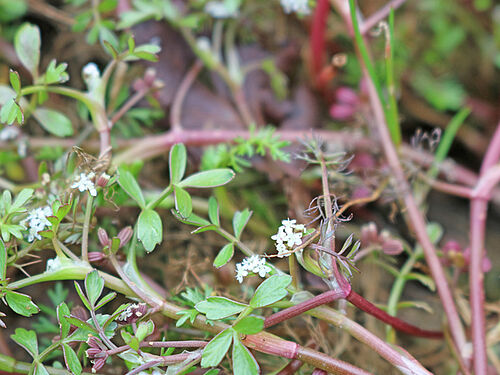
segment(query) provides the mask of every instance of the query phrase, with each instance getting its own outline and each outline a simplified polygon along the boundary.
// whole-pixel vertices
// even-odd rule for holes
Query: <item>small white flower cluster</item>
[[[236,264],[236,278],[241,284],[244,277],[248,276],[249,272],[252,272],[259,275],[261,277],[265,277],[267,273],[271,272],[271,268],[266,265],[266,260],[258,255],[254,255],[246,258],[240,263]]]
[[[132,304],[125,309],[116,319],[116,320],[121,321],[128,321],[126,320],[134,321],[142,317],[146,312],[146,304],[142,303],[138,304]]]
[[[281,5],[285,13],[289,14],[294,12],[300,15],[306,15],[310,14],[311,11],[308,4],[308,0],[280,0]]]
[[[296,220],[287,219],[282,221],[282,226],[280,226],[277,233],[270,238],[276,242],[276,248],[278,252],[278,257],[281,258],[291,255],[289,253],[295,245],[298,246],[302,244],[302,237],[305,232],[306,234],[306,227],[302,224],[296,224]]]
[[[75,181],[71,186],[71,188],[75,188],[82,192],[89,190],[88,191],[91,195],[95,197],[97,193],[95,186],[92,180],[95,176],[96,175],[92,172],[88,173],[90,174],[80,173],[80,175],[75,177]]]
[[[238,13],[236,9],[231,9],[222,1],[209,1],[204,8],[205,12],[209,14],[211,17],[220,19],[227,18],[232,18],[236,17]]]
[[[28,238],[28,242],[33,242],[35,238],[41,241],[42,237],[38,232],[43,231],[47,227],[53,225],[47,219],[48,216],[52,216],[52,210],[50,206],[44,206],[46,207],[41,207],[31,210],[27,218],[23,220],[22,225],[27,222],[29,227]]]

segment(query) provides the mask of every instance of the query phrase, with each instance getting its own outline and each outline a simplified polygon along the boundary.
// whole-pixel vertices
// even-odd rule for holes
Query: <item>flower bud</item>
[[[329,112],[331,117],[335,120],[344,121],[349,119],[352,118],[355,112],[355,107],[349,104],[333,104],[330,108]]]
[[[98,238],[100,243],[103,247],[111,245],[110,244],[110,240],[108,235],[105,229],[101,228],[99,228],[98,231]]]
[[[356,105],[359,101],[357,93],[352,89],[347,87],[341,87],[337,89],[335,93],[335,97],[338,102],[343,104],[347,104]]]
[[[371,222],[367,224],[362,226],[360,239],[361,239],[362,246],[365,247],[375,244],[378,242],[378,235],[377,228],[374,222]]]
[[[143,80],[146,86],[151,87],[152,87],[155,81],[156,77],[156,70],[152,68],[148,68],[145,72],[144,75]]]
[[[122,247],[126,245],[130,240],[133,234],[133,230],[131,226],[127,226],[120,231],[117,236],[120,240],[120,247]]]
[[[102,369],[106,361],[106,358],[99,358],[93,362],[92,373],[95,373]]]
[[[97,263],[102,262],[106,258],[105,254],[104,254],[100,252],[89,252],[88,255],[88,259],[90,263]]]
[[[110,176],[107,174],[106,173],[102,173],[98,178],[96,182],[97,185],[102,188],[106,187],[110,179]]]

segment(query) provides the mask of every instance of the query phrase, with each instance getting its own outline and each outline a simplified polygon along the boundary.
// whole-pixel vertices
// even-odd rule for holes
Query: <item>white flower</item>
[[[0,132],[0,141],[8,141],[16,138],[19,134],[20,133],[18,127],[17,127],[13,125],[6,125]]]
[[[88,174],[82,173],[78,176],[75,178],[75,182],[71,185],[71,188],[75,188],[79,190],[81,192],[83,192],[87,190],[91,195],[95,197],[97,193],[94,183],[90,180],[95,176],[93,172],[92,172]]]
[[[214,18],[231,18],[236,17],[238,13],[236,9],[232,9],[225,4],[224,2],[220,1],[209,1],[205,6],[204,11]]]
[[[282,224],[285,228],[289,227],[293,227],[295,225],[296,221],[295,219],[290,220],[289,218],[285,220],[282,220]]]
[[[100,72],[98,67],[95,63],[91,62],[90,62],[83,67],[82,72],[83,77],[85,80],[92,79],[100,78]]]
[[[41,207],[31,210],[27,218],[22,221],[23,226],[27,221],[29,230],[28,235],[28,241],[33,242],[35,238],[41,240],[42,238],[38,232],[43,231],[47,227],[52,225],[48,219],[47,221],[47,216],[52,216],[52,210],[50,206],[44,206],[46,207]]]
[[[308,5],[308,0],[280,0],[281,5],[285,13],[289,14],[295,12],[300,15],[306,15],[310,14],[310,9]]]
[[[300,246],[302,243],[302,237],[305,232],[306,234],[306,227],[302,224],[296,224],[296,219],[287,219],[282,221],[282,226],[279,227],[277,233],[271,237],[276,243],[276,248],[278,253],[277,256],[281,258],[285,256],[289,256],[292,251],[294,246]]]
[[[249,272],[252,272],[259,275],[261,277],[265,277],[272,269],[266,265],[266,259],[254,254],[253,256],[245,258],[242,262],[236,265],[236,279],[241,283],[243,282],[243,278],[247,276]]]
[[[98,67],[95,63],[91,62],[91,63],[86,64],[82,70],[82,74],[84,81],[86,84],[89,92],[93,92],[99,85],[101,81],[101,77],[100,72]]]
[[[240,284],[241,283],[243,282],[243,278],[247,276],[248,275],[248,271],[246,267],[241,263],[238,263],[236,266],[236,278]]]

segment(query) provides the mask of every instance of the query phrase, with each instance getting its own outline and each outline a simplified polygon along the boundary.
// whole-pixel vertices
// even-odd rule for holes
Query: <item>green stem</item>
[[[391,130],[391,135],[395,144],[400,146],[401,142],[401,131],[399,123],[399,118],[396,98],[395,91],[396,91],[394,79],[394,60],[393,56],[394,46],[394,9],[391,8],[389,16],[389,30],[386,43],[386,79],[388,94],[388,101],[386,110],[386,114],[388,125]]]
[[[407,280],[407,276],[413,268],[416,262],[421,256],[423,254],[422,250],[419,245],[414,252],[410,256],[405,263],[399,272],[393,285],[390,294],[387,306],[387,312],[389,315],[396,316],[397,312],[397,306],[402,294]],[[394,328],[388,325],[387,336],[387,341],[394,343],[396,338],[396,334]]]
[[[4,354],[0,354],[0,371],[11,373],[29,373],[31,368],[32,364],[24,362],[19,362],[12,358]],[[44,366],[47,371],[52,375],[67,375],[69,372],[65,369],[56,368]],[[92,373],[82,372],[81,375],[93,375]]]
[[[401,138],[399,125],[398,121],[387,121],[387,118],[392,119],[390,115],[388,114],[386,101],[382,92],[382,88],[376,73],[375,67],[372,61],[366,44],[362,34],[361,35],[357,14],[357,9],[355,0],[349,0],[350,14],[353,29],[357,48],[372,82],[375,88],[375,90],[384,110],[387,124],[392,140],[395,145],[399,145]]]
[[[52,243],[57,256],[58,257],[61,259],[67,259],[66,255],[63,253],[61,249],[57,240],[57,238],[53,237],[52,239]],[[54,235],[55,237],[55,234]]]
[[[88,262],[88,241],[90,225],[90,221],[92,212],[93,200],[93,196],[89,194],[88,197],[85,212],[83,227],[82,235],[81,254],[82,259],[84,262]]]
[[[167,196],[171,194],[173,190],[173,185],[171,184],[169,184],[161,193],[157,198],[149,202],[146,207],[148,209],[155,209],[163,200],[167,198]]]
[[[71,88],[56,86],[35,85],[26,87],[21,90],[21,96],[32,94],[45,91],[54,93],[72,98],[80,101],[88,108],[95,126],[98,131],[104,131],[108,129],[108,119],[104,107],[99,103],[94,100],[85,93]]]

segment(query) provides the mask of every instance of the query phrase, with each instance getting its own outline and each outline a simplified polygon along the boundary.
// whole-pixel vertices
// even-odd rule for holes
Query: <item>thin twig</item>
[[[170,115],[170,125],[172,131],[178,131],[182,130],[181,116],[182,106],[186,96],[190,88],[194,82],[196,78],[201,71],[204,66],[202,60],[197,60],[188,71],[178,88],[172,104]]]

